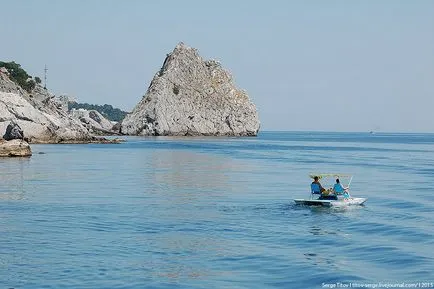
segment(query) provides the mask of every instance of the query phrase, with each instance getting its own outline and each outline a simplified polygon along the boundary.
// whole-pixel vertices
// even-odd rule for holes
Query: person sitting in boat
[[[337,178],[333,188],[333,192],[337,195],[344,195],[344,197],[348,197],[348,187],[343,187],[341,183],[340,182],[339,178]]]
[[[337,200],[337,196],[333,194],[329,194],[329,191],[323,188],[319,180],[318,176],[316,176],[315,175],[314,180],[311,184],[311,188],[312,194],[320,194],[319,200]]]
[[[314,178],[314,180],[311,184],[311,193],[314,194],[321,194],[326,191],[322,186],[320,182],[319,183],[319,179],[316,175]]]

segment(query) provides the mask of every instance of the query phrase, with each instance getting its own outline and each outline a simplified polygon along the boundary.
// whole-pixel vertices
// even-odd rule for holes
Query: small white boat
[[[355,198],[351,197],[349,198],[343,198],[336,200],[329,200],[307,199],[294,199],[294,200],[297,205],[318,206],[330,207],[333,206],[342,206],[359,205],[363,205],[367,199],[365,198]]]
[[[325,190],[322,194],[314,191],[314,187],[311,185],[311,193],[309,199],[294,199],[294,201],[297,205],[316,206],[332,207],[333,206],[347,206],[362,205],[366,202],[367,198],[361,198],[351,197],[349,193],[349,187],[351,183],[353,176],[341,174],[311,174],[309,175],[313,180],[316,176],[319,179],[328,179],[326,178],[341,179],[350,178],[348,184],[345,188],[345,192],[335,192],[332,188]],[[318,198],[314,197],[319,194]]]

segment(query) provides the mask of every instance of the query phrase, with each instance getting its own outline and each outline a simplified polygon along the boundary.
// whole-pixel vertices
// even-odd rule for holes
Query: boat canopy
[[[349,174],[335,173],[320,173],[316,174],[312,173],[308,176],[313,179],[316,175],[319,179],[330,177],[339,178],[349,178],[353,176]]]

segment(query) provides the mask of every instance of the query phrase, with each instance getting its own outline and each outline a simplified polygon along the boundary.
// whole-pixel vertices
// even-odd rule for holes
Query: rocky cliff
[[[81,121],[82,124],[90,131],[96,134],[101,134],[105,135],[114,133],[112,130],[115,124],[107,119],[96,110],[76,109],[72,109],[70,113],[73,117]]]
[[[4,69],[0,71],[0,132],[3,133],[11,121],[17,123],[22,129],[26,139],[33,143],[48,143],[71,142],[87,142],[95,140],[88,130],[79,121],[75,119],[62,109],[60,105],[48,91],[40,86],[36,86],[30,93],[23,89],[10,79],[7,72]]]
[[[255,106],[250,100],[246,92],[235,87],[232,77],[217,61],[211,60],[206,61],[198,54],[197,50],[180,43],[175,48],[166,58],[160,70],[154,77],[146,93],[131,113],[122,121],[120,131],[122,133],[132,135],[160,135],[191,136],[202,135],[253,136],[257,135],[260,125],[257,111]]]

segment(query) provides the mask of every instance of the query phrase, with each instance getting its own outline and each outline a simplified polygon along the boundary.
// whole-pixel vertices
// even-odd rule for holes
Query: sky
[[[352,0],[316,0],[270,0],[266,1],[230,0],[209,1],[205,0],[167,0],[153,1],[131,0],[0,0],[1,21],[0,28],[0,61],[16,61],[30,74],[44,79],[44,67],[47,66],[47,88],[53,93],[73,96],[80,102],[95,104],[108,104],[129,111],[140,101],[155,73],[160,69],[166,56],[181,41],[194,48],[206,59],[217,59],[233,76],[237,87],[245,90],[257,107],[262,131],[337,131],[434,132],[434,1],[426,0]]]

